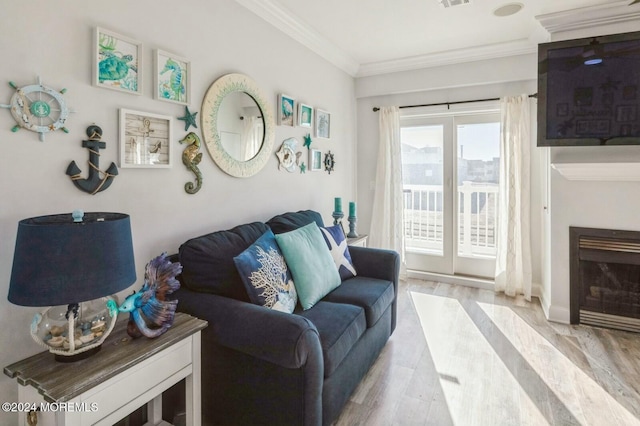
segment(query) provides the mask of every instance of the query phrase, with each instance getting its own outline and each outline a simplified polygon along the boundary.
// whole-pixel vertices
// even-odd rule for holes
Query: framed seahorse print
[[[186,105],[190,103],[191,68],[190,61],[186,59],[156,48],[154,59],[155,64],[154,71],[154,98],[170,102]]]

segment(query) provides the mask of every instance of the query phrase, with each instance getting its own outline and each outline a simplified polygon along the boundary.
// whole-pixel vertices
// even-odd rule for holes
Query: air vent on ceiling
[[[452,6],[456,6],[470,3],[470,0],[438,0],[440,4],[446,8]]]

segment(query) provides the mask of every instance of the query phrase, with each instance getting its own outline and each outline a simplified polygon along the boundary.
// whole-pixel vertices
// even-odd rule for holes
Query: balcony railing
[[[458,255],[467,256],[495,256],[496,226],[496,220],[498,199],[498,184],[464,182],[458,189]],[[405,244],[408,249],[416,249],[420,251],[437,252],[441,253],[443,249],[443,200],[442,187],[438,185],[404,185],[404,216]]]

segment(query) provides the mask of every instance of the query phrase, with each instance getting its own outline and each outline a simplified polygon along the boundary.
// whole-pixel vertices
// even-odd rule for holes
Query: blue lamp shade
[[[28,306],[52,306],[83,302],[114,294],[127,288],[136,281],[136,275],[129,215],[120,213],[85,213],[83,221],[75,223],[70,213],[22,219],[19,223],[8,297],[9,301],[17,305]]]

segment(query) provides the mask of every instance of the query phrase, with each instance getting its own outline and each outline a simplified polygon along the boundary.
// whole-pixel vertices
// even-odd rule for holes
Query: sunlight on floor
[[[436,368],[441,378],[440,383],[445,396],[453,424],[460,425],[544,425],[549,424],[528,395],[521,388],[516,380],[462,306],[457,300],[415,292],[410,292]]]
[[[590,377],[528,324],[509,307],[468,300],[462,302],[456,299],[415,292],[410,293],[432,357],[453,423],[459,425],[537,425],[564,424],[599,425],[640,425],[640,421],[635,417]],[[591,360],[595,366],[598,360]]]
[[[509,307],[477,302],[480,307],[532,367],[540,377],[562,402],[581,423],[601,425],[612,424],[629,425],[640,424],[640,422],[606,391],[531,327]]]

